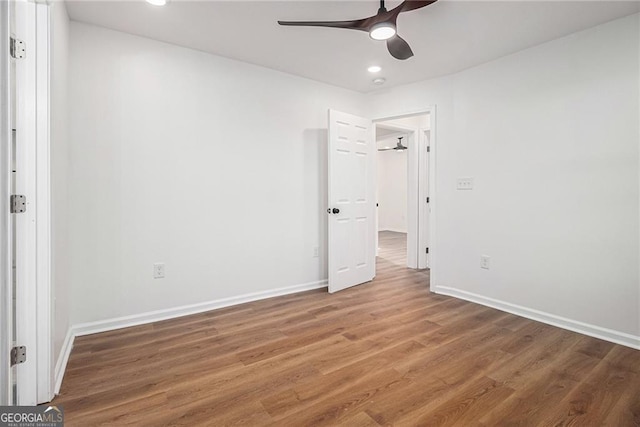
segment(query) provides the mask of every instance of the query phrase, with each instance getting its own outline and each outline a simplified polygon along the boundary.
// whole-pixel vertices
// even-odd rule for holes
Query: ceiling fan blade
[[[381,149],[378,149],[378,151],[384,151],[395,150],[395,148],[385,148]]]
[[[369,32],[375,24],[382,22],[391,22],[395,25],[398,14],[402,11],[397,7],[391,11],[379,10],[377,14],[363,19],[344,21],[278,21],[279,25],[290,26],[304,26],[327,27],[336,28],[351,29]]]
[[[355,20],[345,21],[278,21],[279,24],[285,26],[304,26],[323,27],[338,28],[359,30],[364,31],[368,31],[369,24],[367,25],[370,18]]]
[[[400,12],[405,12],[422,8],[432,4],[438,0],[413,1],[415,0],[406,0],[393,10],[400,9]]]
[[[387,40],[387,47],[390,54],[395,58],[401,60],[406,60],[414,55],[409,45],[406,41],[396,34],[395,36]]]

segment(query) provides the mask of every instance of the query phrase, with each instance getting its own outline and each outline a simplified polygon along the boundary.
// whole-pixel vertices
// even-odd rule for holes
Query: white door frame
[[[431,202],[429,185],[431,180],[429,175],[430,167],[430,153],[431,129],[420,128],[418,134],[419,146],[422,147],[418,161],[420,166],[418,172],[418,182],[424,184],[418,186],[418,201],[424,209],[418,209],[418,222],[420,225],[418,232],[418,245],[421,249],[425,247],[430,248],[431,241],[430,236],[431,230],[429,230],[431,222]],[[430,254],[423,250],[419,250],[418,255],[418,268],[430,268]]]
[[[419,110],[404,112],[395,112],[373,119],[374,124],[380,122],[409,117],[428,114],[429,120],[429,155],[426,155],[424,144],[416,144],[418,147],[418,176],[414,179],[418,179],[418,192],[419,196],[418,213],[418,218],[425,218],[424,211],[429,209],[428,234],[429,255],[428,259],[430,271],[430,285],[431,289],[435,288],[437,281],[437,234],[436,230],[437,210],[437,201],[435,196],[437,187],[436,175],[437,155],[437,110],[435,105],[431,105]],[[416,135],[418,141],[423,141],[424,129],[419,129]],[[424,262],[424,258],[418,257],[419,261],[418,268],[425,268]],[[420,178],[428,176],[428,182],[425,190],[424,180]],[[429,195],[429,204],[426,203],[426,196]],[[425,244],[421,240],[418,246]]]
[[[36,96],[37,119],[36,124],[36,195],[37,218],[36,243],[37,311],[37,403],[51,402],[54,396],[54,387],[53,326],[54,300],[52,289],[51,242],[51,182],[50,159],[50,79],[51,50],[50,37],[51,31],[50,4],[36,3],[36,53],[37,57],[36,70],[37,87]]]
[[[0,352],[1,356],[0,377],[0,405],[4,406],[10,404],[12,379],[8,355],[11,347],[12,323],[12,283],[11,250],[10,246],[11,234],[9,206],[11,175],[11,159],[10,148],[12,135],[10,115],[10,70],[9,47],[10,27],[9,2],[0,1],[0,229],[0,316]]]
[[[18,396],[17,405],[32,405],[49,401],[53,398],[52,313],[50,250],[50,191],[49,144],[49,6],[42,3],[16,1],[16,36],[26,43],[26,57],[16,61],[16,92],[17,96],[16,119],[16,191],[27,198],[27,211],[16,216],[17,261],[16,272],[18,283],[16,291],[17,308],[16,327],[18,345],[27,346],[27,361],[17,366]]]

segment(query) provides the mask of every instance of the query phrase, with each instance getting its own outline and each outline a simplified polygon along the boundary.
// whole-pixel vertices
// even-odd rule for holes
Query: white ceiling
[[[640,11],[640,1],[469,1],[441,0],[431,6],[401,14],[398,20],[398,32],[411,46],[416,56],[405,61],[396,60],[389,55],[384,43],[371,40],[366,32],[325,28],[281,27],[276,20],[344,20],[361,18],[376,14],[378,1],[204,1],[172,0],[164,7],[151,6],[143,1],[82,1],[66,0],[67,8],[71,19],[196,49],[274,69],[362,92],[368,92],[381,88],[372,83],[373,76],[365,70],[372,64],[380,65],[384,70],[377,74],[386,78],[385,88],[450,74],[556,38]],[[394,7],[400,1],[389,1],[386,8]]]

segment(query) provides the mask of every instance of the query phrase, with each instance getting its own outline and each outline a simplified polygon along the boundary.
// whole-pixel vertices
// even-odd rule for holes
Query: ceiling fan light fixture
[[[386,79],[381,77],[377,78],[372,80],[373,84],[377,85],[381,85],[385,83],[386,81]]]
[[[166,5],[167,1],[168,0],[146,0],[147,2],[148,3],[155,6],[162,6]]]
[[[392,38],[396,33],[396,26],[391,22],[381,22],[374,25],[371,29],[369,33],[370,37],[375,40],[386,40]]]
[[[337,28],[362,31],[368,32],[371,38],[375,40],[387,40],[387,49],[392,57],[399,60],[406,60],[410,58],[414,55],[408,43],[401,37],[397,35],[396,22],[399,14],[412,11],[426,7],[436,2],[438,0],[405,0],[391,10],[387,10],[385,6],[385,0],[380,0],[380,5],[377,14],[361,19],[334,21],[282,21],[278,20],[278,25],[289,26],[316,27]]]

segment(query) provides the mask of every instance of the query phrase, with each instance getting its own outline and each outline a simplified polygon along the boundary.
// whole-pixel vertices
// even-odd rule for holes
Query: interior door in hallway
[[[329,113],[328,174],[328,286],[331,293],[372,280],[375,275],[375,190],[374,186],[375,172],[374,158],[376,149],[371,120],[330,109]]]

